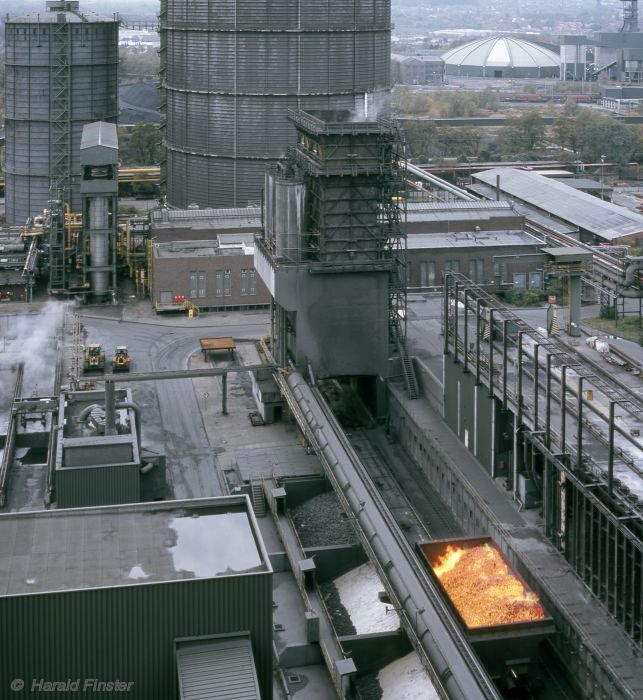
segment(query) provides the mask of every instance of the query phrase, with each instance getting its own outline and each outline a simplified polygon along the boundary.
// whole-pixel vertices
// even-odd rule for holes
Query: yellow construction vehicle
[[[129,371],[130,367],[130,359],[127,348],[126,346],[117,346],[111,362],[113,372],[124,371]]]
[[[105,367],[105,354],[102,350],[101,345],[97,343],[93,343],[84,347],[84,372],[93,371],[104,371]]]

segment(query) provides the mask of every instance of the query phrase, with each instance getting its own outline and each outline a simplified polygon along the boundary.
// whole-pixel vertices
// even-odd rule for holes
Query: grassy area
[[[619,318],[617,323],[612,319],[607,319],[599,317],[591,317],[583,320],[583,325],[586,331],[590,331],[590,328],[601,334],[616,335],[622,338],[638,343],[640,342],[643,335],[643,329],[640,325],[638,316],[627,318]]]

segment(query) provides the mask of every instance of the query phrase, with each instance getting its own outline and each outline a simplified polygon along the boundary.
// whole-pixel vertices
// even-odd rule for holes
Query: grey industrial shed
[[[509,197],[514,198],[549,215],[572,225],[579,229],[582,240],[589,242],[609,243],[627,239],[631,242],[636,239],[643,238],[643,216],[622,207],[576,190],[557,180],[545,177],[535,172],[512,168],[495,168],[472,175],[474,183],[481,183],[484,189],[478,191],[475,184],[471,188],[491,197],[494,193],[488,188],[496,188],[499,179],[499,188],[504,198]]]
[[[42,682],[66,679],[78,683],[80,697],[101,689],[99,683],[131,684],[127,696],[141,700],[176,700],[178,685],[175,652],[176,640],[244,633],[250,638],[262,700],[272,699],[272,569],[247,497],[229,497],[0,515],[0,646],[3,655],[0,667],[0,688],[9,688],[13,678],[23,679],[26,690]]]

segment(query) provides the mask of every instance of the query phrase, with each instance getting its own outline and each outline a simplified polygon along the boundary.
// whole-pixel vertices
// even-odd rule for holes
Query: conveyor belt
[[[500,698],[497,690],[485,671],[414,552],[403,536],[377,490],[319,391],[308,386],[299,373],[292,373],[286,382],[281,375],[276,375],[286,398],[300,426],[319,456],[342,503],[353,514],[357,531],[366,550],[384,581],[410,631],[418,651],[430,662],[433,680],[441,684],[452,700],[474,700],[480,698]]]

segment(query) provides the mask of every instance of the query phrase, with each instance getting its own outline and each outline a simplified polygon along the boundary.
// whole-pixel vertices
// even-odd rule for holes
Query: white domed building
[[[496,36],[470,42],[450,50],[442,56],[446,76],[501,78],[555,78],[559,76],[560,62],[559,55],[533,42],[506,36]]]

